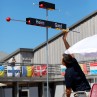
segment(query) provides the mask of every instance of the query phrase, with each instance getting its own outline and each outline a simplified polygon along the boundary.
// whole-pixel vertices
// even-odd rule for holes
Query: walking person
[[[62,59],[62,64],[66,66],[65,77],[64,75],[65,80],[66,90],[66,97],[70,97],[72,91],[73,89],[73,92],[81,91],[85,91],[89,93],[89,92],[91,88],[85,76],[85,75],[81,69],[77,61],[74,56],[74,54],[65,54],[64,52]],[[63,32],[63,41],[66,49],[68,49],[70,46],[66,39],[68,34],[68,32],[64,31]]]

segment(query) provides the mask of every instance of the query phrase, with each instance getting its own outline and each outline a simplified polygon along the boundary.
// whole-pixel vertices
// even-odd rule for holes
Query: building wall
[[[81,23],[80,23],[74,27],[74,26],[69,29],[73,29],[71,30],[79,32],[81,33],[78,33],[70,31],[69,35],[68,35],[67,39],[70,45],[72,45],[81,40],[84,38],[85,38],[92,35],[97,34],[97,15],[96,15],[92,17],[91,17],[83,22]],[[53,41],[48,44],[48,58],[49,64],[61,64],[62,53],[63,54],[65,50],[65,48],[62,40],[62,36],[59,37]],[[41,47],[39,50],[38,50],[34,52],[34,63],[46,63],[46,46]],[[83,57],[79,55],[76,55],[76,56],[79,62],[80,61],[94,60],[97,58],[89,58]]]
[[[61,62],[60,58],[62,57],[62,53],[63,53],[65,48],[64,47],[62,40],[62,38],[60,37],[50,43],[48,45],[48,63],[51,64],[60,64]],[[41,63],[42,64],[47,62],[46,57],[47,57],[46,54],[47,53],[46,50],[46,46],[43,47],[37,51],[35,52],[34,53],[34,63]]]
[[[33,53],[29,52],[21,52],[15,55],[14,56],[15,59],[17,64],[20,63],[31,63],[29,64],[33,63]],[[12,62],[12,58],[11,58],[6,62],[11,63]]]
[[[74,30],[80,32],[79,34],[77,33],[69,33],[71,34],[70,37],[72,38],[69,38],[73,40],[72,41],[71,45],[72,45],[78,41],[82,40],[84,38],[97,34],[97,15],[96,15],[92,17],[87,20],[79,25],[72,30]],[[97,58],[90,57],[92,58],[83,57],[82,55],[82,57],[78,55],[77,54],[77,59],[80,61],[95,60]]]
[[[4,95],[1,97],[12,97],[12,89],[10,88],[5,88],[4,91]]]
[[[14,56],[14,57],[16,61],[16,63],[20,63],[21,61],[21,54],[19,53]],[[11,58],[6,62],[11,63],[12,62],[12,58]]]
[[[4,91],[4,90],[1,86],[0,89],[0,97],[4,97],[5,96]],[[10,96],[9,95],[9,97],[10,97]]]
[[[21,63],[31,63],[29,64],[33,63],[33,53],[29,52],[21,52]]]

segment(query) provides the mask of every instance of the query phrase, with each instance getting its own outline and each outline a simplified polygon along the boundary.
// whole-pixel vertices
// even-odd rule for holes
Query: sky
[[[33,18],[41,19],[46,20],[46,11],[45,9],[39,8],[39,1],[42,1],[40,0],[0,0],[0,36],[0,51],[4,52],[8,54],[9,54],[15,51],[20,48],[32,48],[32,49],[38,46],[44,42],[46,41],[46,29],[45,27],[41,27],[37,26],[27,25],[26,22],[14,21],[7,22],[6,19],[8,17],[12,18],[10,19],[21,20],[26,21],[26,18],[30,17]],[[67,26],[68,27],[79,21],[90,14],[97,10],[97,0],[45,0],[43,1],[55,4],[55,9],[57,10],[49,10],[48,13],[48,20],[51,21],[62,23],[66,24]],[[62,31],[60,30],[58,30],[50,28],[48,30],[48,39],[55,36],[56,35]]]

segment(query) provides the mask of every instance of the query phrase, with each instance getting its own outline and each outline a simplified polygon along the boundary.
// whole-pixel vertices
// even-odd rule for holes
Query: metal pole
[[[16,90],[15,88],[16,96],[17,97],[19,97],[19,84],[20,83],[16,82],[16,88],[15,86]]]
[[[46,44],[47,42],[46,49],[46,55],[47,67],[47,97],[48,97],[49,84],[48,81],[48,27],[46,27]],[[48,9],[46,9],[46,20],[48,20]]]

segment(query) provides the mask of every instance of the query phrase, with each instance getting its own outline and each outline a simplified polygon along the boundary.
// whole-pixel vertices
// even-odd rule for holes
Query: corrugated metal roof
[[[80,20],[69,27],[71,30],[77,26],[88,20],[94,16],[97,15],[97,10],[93,12]]]

